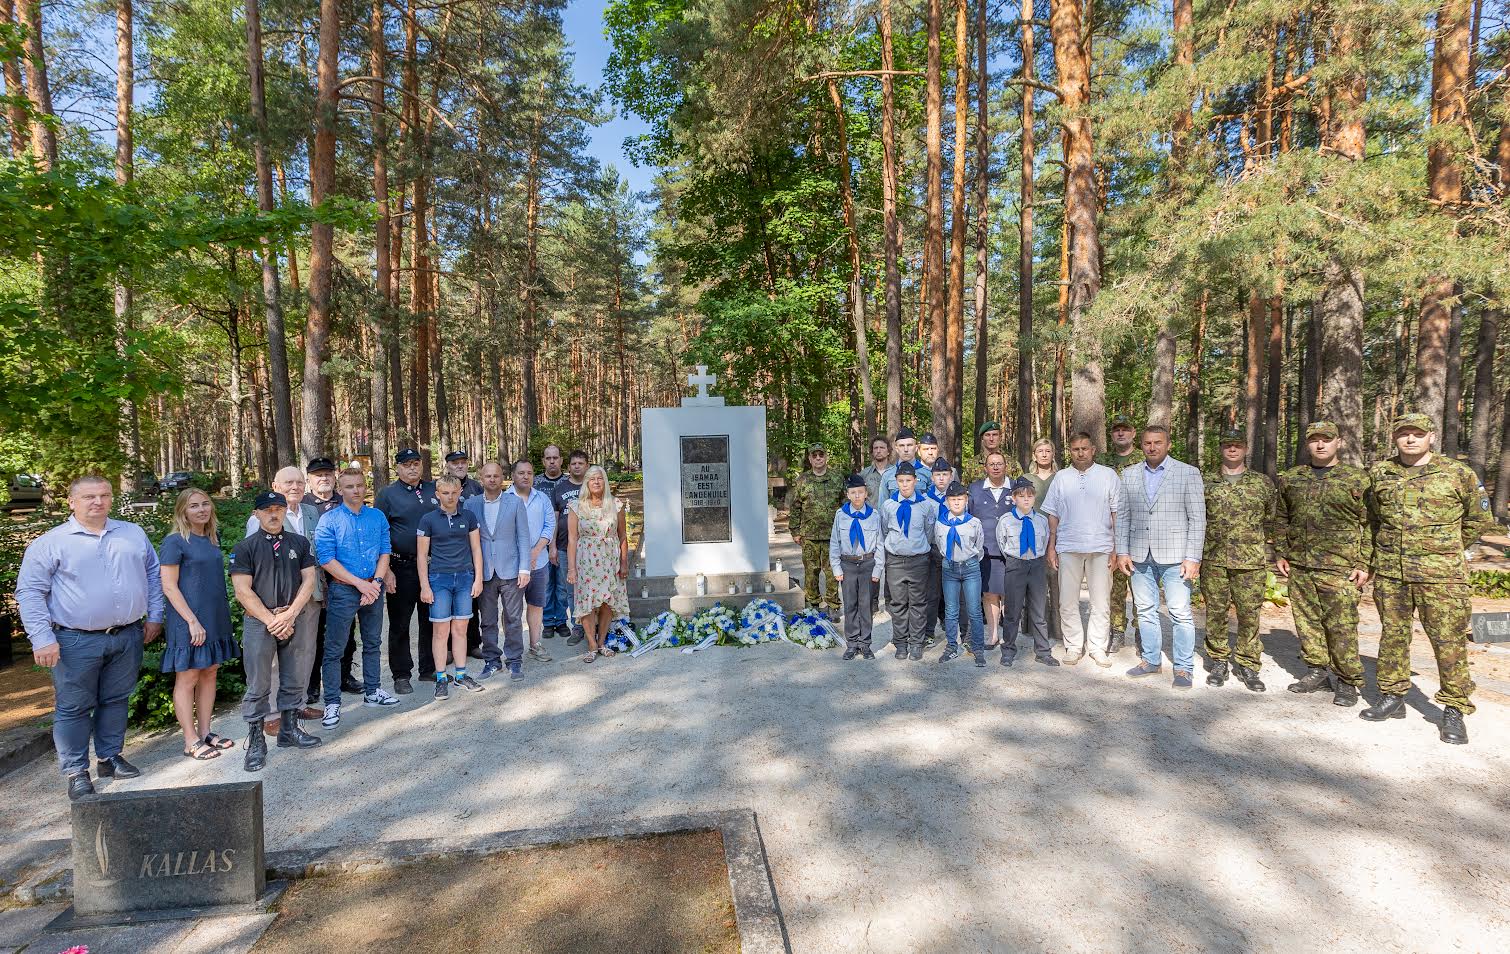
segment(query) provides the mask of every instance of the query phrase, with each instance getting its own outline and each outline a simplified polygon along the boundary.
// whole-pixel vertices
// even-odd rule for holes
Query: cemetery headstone
[[[1472,640],[1477,643],[1510,642],[1510,612],[1491,612],[1489,613],[1476,613],[1471,616]]]

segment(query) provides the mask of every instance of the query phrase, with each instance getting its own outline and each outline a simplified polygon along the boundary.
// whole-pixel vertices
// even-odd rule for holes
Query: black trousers
[[[391,675],[395,679],[410,679],[415,668],[412,646],[415,616],[420,604],[420,588],[417,565],[413,558],[394,556],[390,565],[395,577],[396,591],[388,595],[387,604],[389,629],[388,648]],[[419,639],[418,668],[420,678],[425,679],[434,675],[436,668],[431,645],[431,635],[426,621]]]
[[[321,698],[322,672],[327,617],[325,605],[322,601],[316,635],[316,648],[308,687],[307,698],[313,703]],[[346,644],[343,654],[341,672],[349,677],[353,672],[352,668],[356,643],[354,635],[355,631],[355,621],[348,630]]]

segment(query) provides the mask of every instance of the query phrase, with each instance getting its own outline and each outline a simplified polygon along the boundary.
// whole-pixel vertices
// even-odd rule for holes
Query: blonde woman
[[[629,563],[625,513],[621,504],[609,493],[605,469],[595,465],[587,470],[581,495],[568,506],[567,583],[574,587],[574,607],[590,649],[581,657],[583,662],[591,662],[597,655],[612,656],[614,651],[603,646],[603,641],[614,619],[628,615],[627,580]]]
[[[184,735],[184,756],[198,760],[210,760],[235,743],[211,732],[211,718],[214,705],[218,667],[224,661],[239,656],[240,651],[232,630],[223,551],[220,547],[214,503],[204,490],[192,488],[181,491],[174,506],[173,529],[158,548],[163,592],[167,602],[165,642],[161,671],[177,673],[173,694],[175,715]]]
[[[1036,495],[1036,509],[1040,509],[1047,495],[1049,487],[1058,471],[1054,443],[1044,436],[1032,444],[1030,465],[1024,476],[1034,484]],[[1058,608],[1058,582],[1057,571],[1046,565],[1048,594],[1048,623],[1051,634],[1055,640],[1062,640]],[[1020,627],[1019,632],[1026,628]]]

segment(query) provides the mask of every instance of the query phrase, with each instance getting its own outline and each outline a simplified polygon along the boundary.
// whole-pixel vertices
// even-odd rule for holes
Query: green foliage
[[[1481,570],[1470,572],[1470,585],[1475,596],[1494,598],[1510,598],[1510,571],[1496,570]]]

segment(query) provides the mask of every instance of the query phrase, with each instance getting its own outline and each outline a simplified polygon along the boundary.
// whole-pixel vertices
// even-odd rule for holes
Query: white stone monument
[[[699,390],[696,396],[682,398],[681,407],[642,409],[642,449],[644,498],[643,573],[629,579],[631,615],[642,620],[668,608],[683,615],[720,601],[737,608],[754,598],[773,598],[790,609],[800,602],[801,590],[792,586],[789,574],[770,571],[765,408],[761,406],[727,406],[723,398],[707,392],[717,379],[701,364],[687,382]]]

